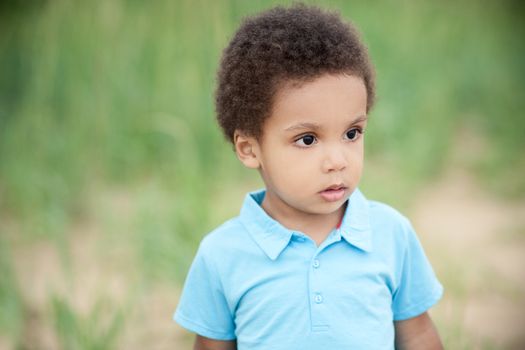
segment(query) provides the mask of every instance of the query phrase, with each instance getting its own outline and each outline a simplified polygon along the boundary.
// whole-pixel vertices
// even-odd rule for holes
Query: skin
[[[437,331],[427,311],[419,316],[406,320],[394,322],[395,330],[395,349],[408,350],[424,349],[433,350],[442,350],[443,346]]]
[[[289,84],[281,89],[276,95],[270,117],[264,123],[261,137],[257,138],[245,134],[239,130],[235,132],[234,141],[237,156],[245,166],[258,170],[266,186],[266,195],[261,206],[269,215],[289,229],[305,233],[319,246],[342,219],[347,199],[358,185],[363,169],[364,147],[364,133],[367,122],[366,108],[367,102],[366,88],[361,78],[344,74],[324,75],[312,81],[297,85]],[[439,337],[427,312],[419,316],[395,323],[397,349],[442,349]],[[237,348],[236,341],[217,341],[197,335],[194,350],[231,350]],[[327,199],[322,192],[332,186],[342,186],[342,195],[334,200]]]
[[[194,350],[237,350],[236,341],[223,341],[215,340],[204,337],[197,335],[194,345]]]

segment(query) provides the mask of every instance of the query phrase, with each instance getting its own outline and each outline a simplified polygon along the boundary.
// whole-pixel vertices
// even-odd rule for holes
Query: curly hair
[[[338,13],[322,11],[320,8],[300,4],[287,8],[279,6],[245,19],[224,51],[217,75],[218,82],[215,96],[217,119],[227,139],[233,143],[235,129],[260,139],[264,121],[271,115],[272,103],[279,88],[290,82],[299,84],[310,81],[324,74],[346,73],[363,79],[367,93],[367,112],[371,109],[375,98],[374,70],[366,48],[360,40],[359,34],[352,24],[343,21]]]

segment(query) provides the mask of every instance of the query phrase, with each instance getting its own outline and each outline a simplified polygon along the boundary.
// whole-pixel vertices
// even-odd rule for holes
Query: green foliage
[[[30,219],[45,232],[56,232],[82,205],[82,191],[89,181],[132,181],[152,173],[171,181],[185,178],[185,173],[201,178],[221,164],[215,162],[226,149],[213,120],[212,96],[214,75],[220,51],[241,16],[271,4],[267,3],[247,9],[244,2],[220,3],[210,5],[185,2],[158,2],[154,5],[135,2],[106,1],[91,4],[49,2],[38,12],[19,13],[6,21],[0,43],[2,68],[0,123],[1,127],[0,177],[4,193],[2,207],[25,219]],[[482,164],[489,176],[522,188],[524,184],[505,170],[509,163],[522,165],[523,131],[523,90],[517,76],[523,72],[523,45],[519,41],[517,18],[504,6],[470,1],[462,5],[382,2],[349,4],[328,2],[329,6],[340,8],[361,27],[378,70],[378,103],[369,129],[368,146],[371,155],[385,153],[398,160],[407,176],[417,178],[438,172],[447,158],[458,124],[479,123],[494,148]]]
[[[101,182],[135,183],[150,175],[169,186],[185,186],[188,179],[213,186],[209,176],[225,166],[230,178],[236,178],[242,169],[224,155],[232,158],[213,119],[214,76],[221,50],[242,16],[270,6],[273,2],[246,3],[242,2],[155,2],[96,1],[92,2],[49,2],[38,5],[39,11],[14,11],[4,18],[0,40],[0,169],[1,207],[33,228],[26,231],[45,235],[63,231],[69,220],[82,211],[87,184]],[[378,101],[368,133],[367,146],[371,157],[379,156],[390,159],[409,183],[438,173],[455,147],[456,129],[474,123],[488,140],[491,150],[478,165],[488,182],[498,184],[501,191],[523,193],[524,181],[509,170],[509,163],[522,169],[525,162],[522,157],[524,122],[520,116],[524,106],[522,82],[517,78],[523,71],[523,45],[518,34],[523,27],[507,4],[468,1],[461,4],[408,2],[362,2],[353,3],[325,1],[328,7],[338,8],[361,28],[378,70]]]
[[[56,297],[53,300],[53,312],[56,332],[62,349],[81,350],[95,350],[114,349],[117,337],[122,329],[124,321],[122,312],[115,312],[109,307],[108,303],[100,302],[95,305],[87,317],[80,316],[64,299]]]
[[[149,186],[137,196],[138,208],[133,220],[133,227],[135,227],[134,247],[138,250],[138,255],[145,270],[144,276],[149,280],[163,278],[169,280],[182,282],[189,267],[189,263],[195,252],[195,248],[205,231],[208,221],[209,211],[202,209],[202,198],[207,198],[206,194],[201,192],[207,187],[189,186],[192,195],[181,189],[170,192],[154,186]]]

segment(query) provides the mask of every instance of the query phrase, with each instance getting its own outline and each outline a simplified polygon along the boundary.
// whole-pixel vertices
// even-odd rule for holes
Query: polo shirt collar
[[[339,231],[342,237],[350,244],[366,252],[371,252],[373,247],[372,240],[372,234],[369,216],[369,206],[368,201],[357,187],[349,198],[348,203]]]
[[[257,244],[265,253],[270,259],[275,260],[286,247],[291,239],[293,232],[282,225],[267,214],[261,206],[263,200],[266,192],[264,189],[247,194],[240,212],[240,219],[243,224]],[[370,252],[372,248],[371,232],[368,214],[368,202],[361,192],[356,188],[348,200],[348,204],[342,221],[340,227],[336,232],[350,244],[366,252]]]
[[[262,250],[267,254],[270,259],[275,260],[288,244],[291,238],[293,233],[268,215],[261,206],[263,200],[266,192],[264,189],[247,194],[242,207],[240,215],[240,220],[249,232],[252,237]]]

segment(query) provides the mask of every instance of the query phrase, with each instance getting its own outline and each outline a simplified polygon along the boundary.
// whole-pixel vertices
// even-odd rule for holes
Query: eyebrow
[[[300,122],[302,123],[295,124],[283,130],[286,131],[293,131],[306,129],[311,130],[317,130],[322,128],[323,127],[319,124],[306,122]],[[350,125],[354,125],[360,122],[362,122],[368,119],[368,115],[361,115],[351,122]]]
[[[321,128],[322,127],[318,124],[312,123],[299,123],[294,125],[293,125],[285,129],[285,131],[292,131],[306,129],[316,130]]]

